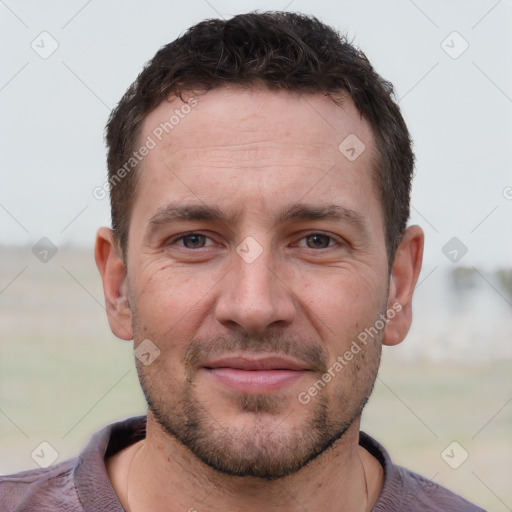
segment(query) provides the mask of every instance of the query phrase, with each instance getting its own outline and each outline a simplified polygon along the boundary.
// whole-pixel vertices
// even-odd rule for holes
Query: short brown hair
[[[304,93],[323,93],[335,99],[342,94],[349,95],[360,113],[371,124],[379,155],[375,173],[386,229],[385,238],[390,267],[409,218],[410,191],[414,160],[410,137],[399,107],[393,98],[393,86],[376,73],[365,55],[335,30],[314,17],[288,12],[254,12],[235,16],[227,21],[217,19],[205,20],[190,28],[185,34],[160,49],[135,80],[111,114],[106,129],[112,222],[113,232],[126,259],[129,223],[137,182],[136,166],[133,172],[122,172],[123,180],[119,180],[119,173],[133,155],[139,141],[142,124],[147,114],[172,95],[179,97],[186,91],[207,91],[225,84],[237,84],[243,86],[259,85],[268,89]]]

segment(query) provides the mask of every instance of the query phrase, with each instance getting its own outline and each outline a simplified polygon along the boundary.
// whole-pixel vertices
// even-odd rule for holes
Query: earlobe
[[[391,275],[388,300],[388,320],[382,344],[389,345],[397,345],[407,336],[412,320],[412,299],[421,268],[423,255],[424,237],[423,231],[418,225],[407,228],[400,244],[397,249]]]
[[[131,321],[131,314],[126,277],[126,268],[119,248],[113,236],[112,230],[104,227],[99,229],[96,236],[95,253],[95,260],[102,279],[107,315],[110,327],[114,335],[124,340],[131,340],[133,337]]]

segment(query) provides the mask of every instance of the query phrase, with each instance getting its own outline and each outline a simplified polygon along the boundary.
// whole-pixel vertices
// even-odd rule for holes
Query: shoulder
[[[77,512],[82,510],[78,500],[72,473],[74,465],[76,459],[71,459],[46,469],[40,469],[25,471],[16,474],[0,476],[0,512],[18,512],[30,510],[44,510]]]
[[[393,465],[393,495],[400,495],[403,504],[408,507],[408,510],[431,510],[451,512],[485,512],[483,509],[467,500],[459,495],[423,476],[400,466]]]
[[[0,512],[25,512],[32,511],[75,512],[108,510],[122,512],[122,508],[112,487],[105,466],[105,457],[113,455],[127,446],[145,437],[145,416],[126,419],[111,424],[94,433],[78,456],[45,469],[30,470],[10,475],[0,476]]]
[[[397,512],[401,511],[414,512],[432,511],[445,512],[485,512],[483,509],[465,499],[457,494],[427,478],[405,468],[394,464],[386,450],[375,439],[360,431],[360,445],[376,457],[384,468],[385,476],[383,487],[378,500],[371,512]]]

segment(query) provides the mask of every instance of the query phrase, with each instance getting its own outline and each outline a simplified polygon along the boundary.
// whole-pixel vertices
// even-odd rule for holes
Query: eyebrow
[[[321,220],[326,219],[344,221],[348,222],[362,228],[366,226],[365,218],[360,214],[351,209],[337,205],[311,205],[302,203],[298,203],[282,210],[278,217],[278,222],[283,223],[292,220]]]
[[[199,220],[214,221],[225,220],[225,216],[219,208],[213,206],[201,205],[191,205],[170,204],[156,211],[149,221],[149,226],[152,228],[157,228],[163,225],[178,221],[191,221]]]
[[[366,237],[369,233],[367,222],[363,215],[351,209],[338,205],[315,205],[303,203],[298,203],[285,207],[277,214],[276,221],[281,224],[292,221],[321,220],[330,220],[347,222],[353,225]],[[150,234],[162,227],[180,221],[199,221],[233,223],[241,215],[227,216],[219,207],[206,205],[188,205],[172,203],[160,209],[151,217],[148,223],[148,230]]]

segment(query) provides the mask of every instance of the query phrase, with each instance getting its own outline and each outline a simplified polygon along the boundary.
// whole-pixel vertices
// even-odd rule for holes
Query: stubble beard
[[[326,452],[341,438],[360,415],[372,392],[380,360],[381,339],[376,339],[357,355],[362,359],[343,369],[353,373],[350,380],[352,389],[337,389],[335,394],[321,390],[309,404],[301,406],[309,409],[308,417],[295,424],[290,421],[288,409],[291,398],[280,395],[240,395],[232,401],[241,413],[251,419],[243,428],[231,426],[213,415],[207,404],[202,402],[196,392],[193,372],[186,372],[185,378],[179,379],[172,377],[162,364],[147,367],[137,362],[139,378],[150,411],[164,432],[178,441],[207,466],[225,475],[273,480],[295,473],[322,454]],[[189,363],[195,358],[201,358],[207,347],[229,347],[235,349],[253,350],[258,347],[257,352],[291,353],[295,355],[297,345],[288,336],[273,336],[258,340],[238,336],[237,337],[191,344],[192,356],[187,359]],[[309,352],[309,360],[313,359],[316,366],[315,374],[319,379],[328,370],[324,354]],[[141,340],[148,337],[146,332],[135,338]]]

